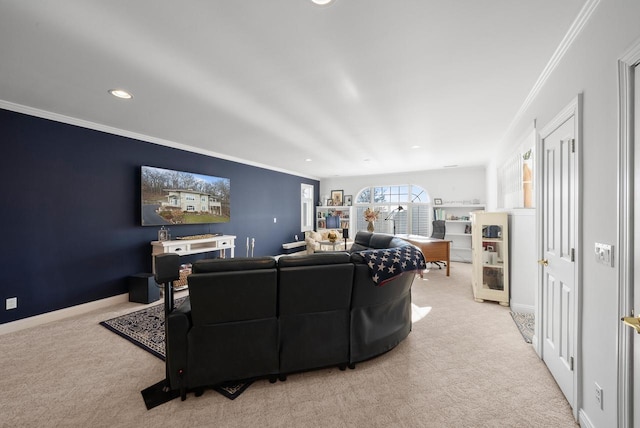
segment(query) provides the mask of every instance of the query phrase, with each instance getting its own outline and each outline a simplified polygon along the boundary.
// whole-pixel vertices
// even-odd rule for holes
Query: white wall
[[[534,313],[537,286],[536,239],[536,218],[534,209],[514,209],[509,211],[509,268],[510,308],[515,312]]]
[[[498,197],[498,181],[497,172],[498,166],[496,161],[492,161],[487,167],[486,172],[486,182],[487,188],[486,192],[487,198],[486,202],[487,206],[487,211],[493,211],[497,209],[498,203],[497,199]]]
[[[617,239],[617,60],[640,36],[640,0],[602,0],[590,20],[512,132],[507,140],[514,141],[535,118],[540,130],[581,91],[584,95],[583,138],[581,150],[583,170],[582,185],[582,245],[576,250],[583,263],[582,282],[578,285],[582,294],[582,356],[580,366],[583,382],[581,392],[581,411],[594,427],[612,427],[617,425],[616,409],[617,395],[617,326],[620,321],[617,309],[617,295],[618,289],[616,269],[595,263],[593,248],[595,242],[615,244]],[[595,381],[603,387],[604,407],[602,411],[595,399]]]
[[[444,201],[461,201],[479,199],[483,204],[486,198],[485,167],[470,167],[468,168],[456,168],[411,172],[396,174],[338,177],[327,178],[320,181],[320,198],[329,197],[331,190],[344,190],[344,195],[353,195],[355,204],[355,197],[363,188],[374,185],[388,185],[411,184],[419,185],[427,191],[431,198],[440,198]]]

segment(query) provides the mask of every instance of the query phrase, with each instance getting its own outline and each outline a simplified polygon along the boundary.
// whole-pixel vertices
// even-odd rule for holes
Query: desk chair
[[[446,224],[444,220],[434,220],[432,223],[432,231],[431,238],[440,239],[444,239],[446,232]],[[445,261],[438,261],[434,262],[428,262],[434,264],[440,269],[445,265]]]

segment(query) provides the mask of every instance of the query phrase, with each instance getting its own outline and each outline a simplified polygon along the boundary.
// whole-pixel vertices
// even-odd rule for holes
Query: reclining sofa
[[[193,273],[188,277],[189,297],[167,317],[166,334],[167,375],[171,390],[180,390],[182,399],[186,399],[186,392],[231,381],[268,377],[271,382],[286,379],[287,374],[335,365],[343,370],[348,366],[355,369],[355,363],[369,359],[392,349],[408,335],[411,329],[411,285],[415,276],[410,272],[397,276],[380,286],[374,283],[368,266],[359,251],[407,246],[407,242],[392,235],[358,232],[350,252],[331,252],[302,255],[283,256],[278,259],[267,257],[199,260],[193,264]]]

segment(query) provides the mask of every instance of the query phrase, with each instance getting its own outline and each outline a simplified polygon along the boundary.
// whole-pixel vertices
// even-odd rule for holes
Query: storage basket
[[[192,273],[192,269],[191,264],[187,264],[189,265],[181,265],[180,274],[180,278],[177,280],[173,282],[173,288],[176,289],[183,289],[188,287],[187,277]]]
[[[503,290],[504,288],[503,279],[501,274],[498,270],[493,268],[485,267],[484,270],[484,283],[489,289],[496,290]]]

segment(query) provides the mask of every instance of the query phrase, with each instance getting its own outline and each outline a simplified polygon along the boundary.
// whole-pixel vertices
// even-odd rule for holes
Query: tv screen
[[[177,171],[147,166],[141,166],[141,217],[143,226],[153,226],[187,224],[222,223],[230,221],[230,179],[187,172]]]

